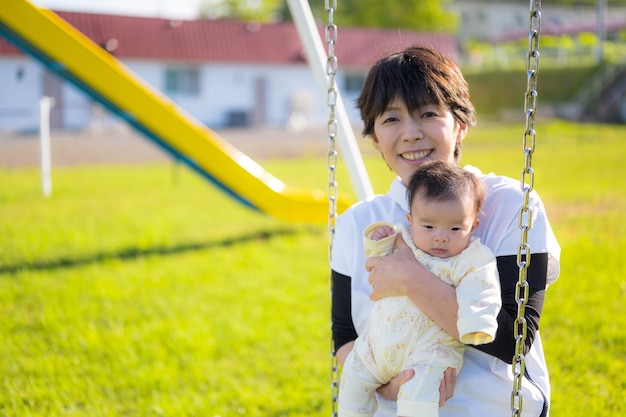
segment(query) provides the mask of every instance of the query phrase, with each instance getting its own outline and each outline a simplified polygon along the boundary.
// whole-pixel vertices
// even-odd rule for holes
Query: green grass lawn
[[[54,193],[48,200],[41,196],[37,169],[0,170],[0,416],[294,416],[330,414],[329,315],[327,236],[325,225],[290,225],[241,207],[185,168],[167,165],[93,166],[53,169]],[[534,158],[536,189],[541,193],[563,250],[561,279],[549,289],[541,327],[552,378],[552,416],[614,416],[626,413],[623,393],[626,389],[626,268],[621,258],[626,249],[626,127],[537,122],[537,149]],[[521,145],[523,123],[478,126],[465,141],[463,162],[519,179],[523,160]],[[265,168],[290,185],[326,188],[325,157],[262,162]],[[368,154],[365,159],[375,190],[385,192],[391,176],[377,155]],[[352,192],[344,167],[340,165],[340,192]]]

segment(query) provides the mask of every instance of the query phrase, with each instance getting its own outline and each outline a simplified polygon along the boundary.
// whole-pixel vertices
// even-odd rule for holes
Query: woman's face
[[[454,163],[454,151],[457,143],[461,143],[467,132],[467,126],[457,123],[449,109],[440,109],[433,105],[424,106],[411,115],[404,102],[398,99],[391,103],[388,109],[375,119],[374,132],[372,136],[376,149],[380,151],[389,167],[401,178],[404,184],[408,184],[410,178],[418,166],[429,160],[442,160]]]

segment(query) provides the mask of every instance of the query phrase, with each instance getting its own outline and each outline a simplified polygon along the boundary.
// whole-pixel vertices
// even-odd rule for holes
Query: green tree
[[[389,28],[395,29],[400,28],[405,29],[451,33],[455,32],[458,22],[457,17],[445,8],[452,0],[337,0],[337,8],[334,18],[335,24],[349,26]],[[210,18],[237,18],[247,20],[258,20],[263,22],[292,20],[286,0],[205,0],[201,8],[201,15]],[[327,21],[327,13],[325,9],[325,0],[308,0],[316,20],[322,23]]]
[[[281,4],[284,0],[205,0],[200,7],[200,16],[212,19],[229,18],[235,18],[245,20],[254,20],[264,22],[269,22],[277,20],[278,13],[280,9]]]
[[[458,22],[456,15],[445,8],[452,1],[448,0],[388,0],[384,1],[376,0],[338,0],[335,20],[338,25],[387,28],[396,29],[396,28],[451,33],[456,29]],[[325,21],[324,1],[318,0],[314,3],[321,3],[321,7],[315,6],[317,14],[321,11]]]

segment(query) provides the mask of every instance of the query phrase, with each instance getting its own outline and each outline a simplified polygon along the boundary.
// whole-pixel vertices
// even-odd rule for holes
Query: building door
[[[260,77],[255,80],[255,86],[254,99],[255,105],[253,110],[252,119],[252,125],[259,125],[264,124],[267,120],[266,108],[267,104],[267,81],[264,77]]]
[[[63,128],[63,110],[64,104],[62,98],[62,83],[60,78],[52,72],[45,70],[43,73],[43,90],[42,92],[44,96],[52,97],[54,100],[54,104],[50,112],[50,128]]]

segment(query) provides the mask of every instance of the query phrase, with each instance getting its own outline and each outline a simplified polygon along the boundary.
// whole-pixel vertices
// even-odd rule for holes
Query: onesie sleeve
[[[496,259],[492,252],[485,246],[475,241],[473,250],[468,251],[464,259],[464,268],[466,272],[456,289],[458,308],[458,317],[457,326],[461,343],[476,345],[489,343],[494,340],[498,326],[497,317],[502,305],[499,279]]]
[[[366,258],[377,256],[385,256],[392,253],[397,233],[396,227],[392,223],[381,221],[369,225],[364,231],[363,241]],[[374,230],[382,226],[387,226],[393,229],[394,231],[391,235],[379,240],[372,240],[371,236]]]

